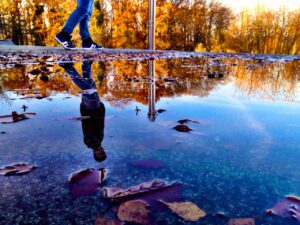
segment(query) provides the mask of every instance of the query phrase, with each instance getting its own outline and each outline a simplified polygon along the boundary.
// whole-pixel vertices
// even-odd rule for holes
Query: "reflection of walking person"
[[[99,162],[106,160],[106,154],[102,146],[102,142],[104,135],[105,106],[100,100],[99,96],[96,89],[96,86],[92,78],[91,69],[91,62],[83,62],[82,68],[83,76],[81,77],[71,63],[64,63],[59,65],[64,68],[67,74],[71,77],[73,81],[82,91],[82,99],[80,107],[81,116],[88,117],[88,119],[82,119],[82,126],[84,141],[87,147],[92,149],[94,154],[94,159]]]
[[[91,49],[99,49],[103,47],[99,45],[94,42],[91,38],[89,31],[89,25],[90,17],[91,17],[94,4],[94,0],[77,0],[77,6],[76,8],[69,17],[63,28],[61,32],[56,35],[55,40],[63,46],[64,48],[69,49],[73,49],[74,47],[71,41],[71,34],[76,26],[78,23],[79,25],[80,30],[80,34],[82,41],[82,48]]]

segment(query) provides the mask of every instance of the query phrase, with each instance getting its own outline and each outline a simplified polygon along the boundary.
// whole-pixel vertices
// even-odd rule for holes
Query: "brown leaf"
[[[300,222],[300,198],[299,198],[295,196],[289,196],[277,202],[272,208],[273,209],[267,210],[267,212],[265,213],[272,215],[277,215],[284,218],[288,218],[298,220],[296,221]]]
[[[143,183],[129,188],[127,189],[123,189],[115,187],[104,187],[103,189],[105,198],[109,198],[116,199],[131,196],[138,194],[144,193],[167,187],[171,185],[167,185],[164,181],[156,180],[151,180],[153,181],[145,182]]]
[[[84,196],[89,195],[95,192],[99,186],[103,181],[105,179],[106,171],[104,168],[98,170],[94,169],[89,169],[83,170],[73,174],[69,180],[69,187],[72,195],[76,197]]]
[[[183,132],[188,132],[192,131],[192,129],[185,125],[178,125],[172,128],[176,130],[176,131]]]
[[[148,224],[149,221],[148,212],[147,206],[145,202],[137,200],[138,201],[131,201],[125,202],[121,204],[118,210],[118,217],[121,221],[136,222],[134,223],[144,224]]]
[[[196,221],[206,216],[206,213],[193,203],[189,202],[180,202],[168,203],[163,201],[159,201],[162,203],[166,205],[175,213],[182,218],[187,221]]]
[[[192,123],[199,124],[199,121],[187,119],[184,119],[176,121],[181,124]]]
[[[79,120],[80,121],[85,120],[91,118],[90,116],[81,116],[79,117],[73,117],[70,119],[75,120]]]
[[[236,218],[234,219],[230,219],[228,223],[228,225],[255,225],[255,220],[252,218]]]
[[[103,218],[98,215],[97,216],[96,220],[94,224],[95,225],[121,225],[122,223],[120,221],[111,219],[107,219]]]
[[[8,176],[11,175],[19,175],[27,173],[36,168],[37,168],[36,166],[29,164],[24,163],[20,164],[16,164],[8,166],[5,167],[0,169],[0,175]]]

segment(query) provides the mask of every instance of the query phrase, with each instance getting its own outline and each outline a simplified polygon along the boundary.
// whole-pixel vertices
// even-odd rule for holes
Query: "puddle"
[[[0,224],[94,224],[98,217],[117,220],[117,203],[103,197],[102,187],[119,187],[124,189],[157,179],[169,184],[180,183],[180,200],[194,203],[207,214],[192,224],[226,225],[231,218],[253,218],[257,224],[273,225],[298,224],[295,220],[268,215],[264,212],[287,195],[300,196],[299,148],[300,100],[300,61],[246,59],[240,58],[219,58],[206,56],[198,58],[165,59],[132,61],[86,62],[80,63],[15,65],[10,68],[4,67],[0,71],[0,117],[0,139],[0,168],[19,163],[28,163],[38,167],[26,174],[15,176],[0,176]],[[86,195],[74,198],[67,183],[73,173],[80,171],[105,168],[107,173],[104,181]],[[166,205],[161,204],[159,209],[149,209],[150,224],[190,224],[170,210]],[[179,132],[173,128],[178,125],[187,126],[189,132]],[[28,119],[14,121],[13,112]],[[81,178],[80,185],[84,185],[85,178]]]

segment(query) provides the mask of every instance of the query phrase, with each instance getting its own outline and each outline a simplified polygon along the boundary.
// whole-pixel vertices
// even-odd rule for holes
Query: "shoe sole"
[[[69,48],[64,46],[62,42],[56,37],[55,38],[55,39],[64,49],[71,50],[75,49],[75,47],[73,48]]]
[[[89,50],[99,50],[103,49],[103,47],[101,48],[85,48],[83,47],[78,49]]]

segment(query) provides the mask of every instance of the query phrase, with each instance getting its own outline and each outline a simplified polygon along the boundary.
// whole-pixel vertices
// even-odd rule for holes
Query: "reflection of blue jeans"
[[[69,17],[62,31],[69,33],[72,33],[77,24],[79,23],[80,31],[80,33],[82,40],[89,38],[90,38],[89,28],[88,28],[90,17],[91,17],[93,8],[94,0],[77,0],[77,7],[72,13]]]
[[[75,68],[72,66],[65,68],[65,70],[70,76],[72,80],[83,92],[82,96],[82,101],[81,106],[86,109],[95,109],[99,108],[102,104],[100,100],[96,89],[96,85],[93,79],[92,78],[91,67],[91,63],[89,62],[84,62],[82,66],[82,70],[83,76],[81,77]],[[92,93],[85,93],[84,91],[88,91],[86,90],[92,90]],[[91,89],[95,89],[94,91]]]

